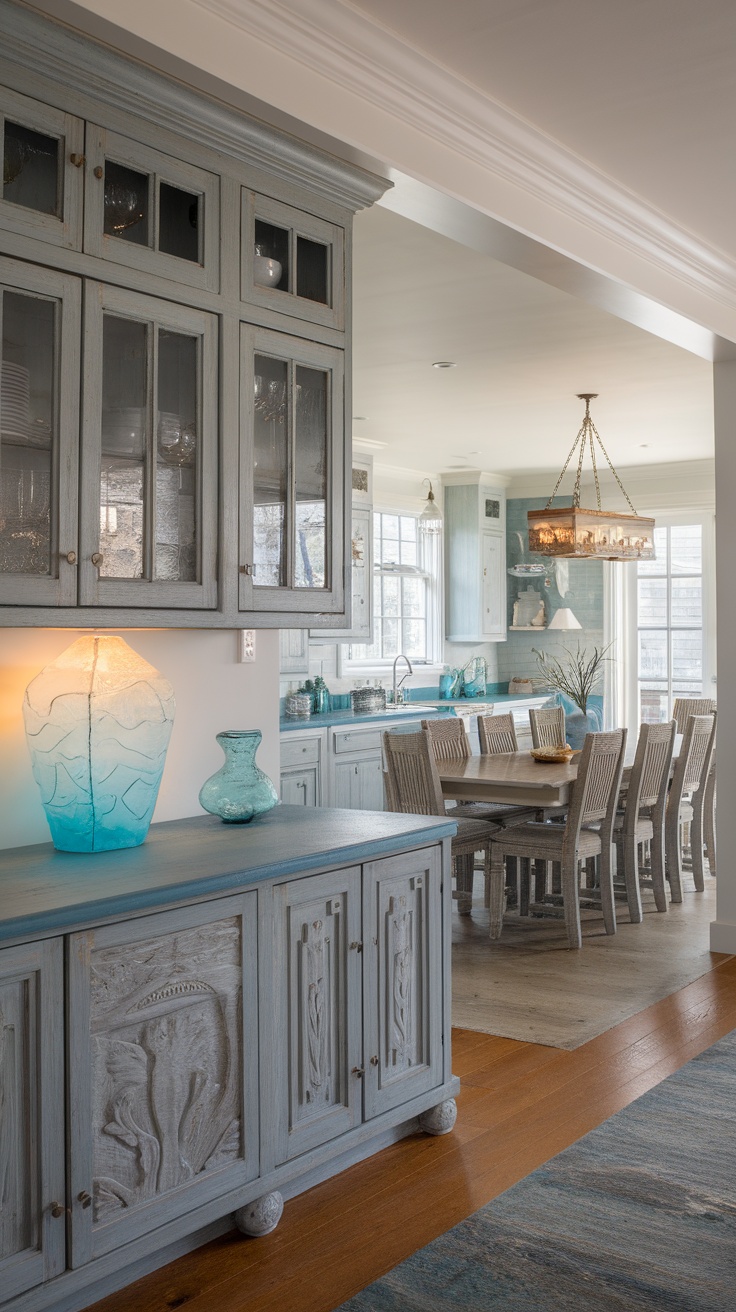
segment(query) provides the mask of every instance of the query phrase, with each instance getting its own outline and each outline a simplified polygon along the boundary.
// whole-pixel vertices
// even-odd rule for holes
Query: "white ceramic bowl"
[[[280,261],[258,254],[254,254],[254,281],[258,286],[269,287],[277,285],[281,277],[282,267]]]

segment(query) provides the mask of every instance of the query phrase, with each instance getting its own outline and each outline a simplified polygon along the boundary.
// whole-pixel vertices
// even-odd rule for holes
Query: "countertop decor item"
[[[120,636],[82,636],[34,678],[26,690],[23,707],[25,730],[36,779],[55,847],[62,851],[97,852],[137,846],[145,840],[155,805],[172,727],[175,707],[173,691],[167,679],[128,646]]]
[[[288,718],[301,718],[305,719],[311,716],[313,700],[311,694],[304,692],[288,694],[285,700],[285,713]]]
[[[597,394],[577,394],[585,403],[585,417],[552,493],[543,510],[528,510],[529,550],[546,556],[619,560],[646,560],[654,558],[654,519],[637,515],[605,448],[590,415],[590,402]],[[597,441],[632,514],[602,510],[595,446]],[[596,490],[597,510],[582,509],[580,505],[580,488],[583,461],[587,445],[590,449]],[[552,503],[576,449],[578,454],[572,506],[552,509]]]
[[[386,689],[381,687],[364,687],[352,690],[350,695],[353,713],[358,714],[386,710]]]
[[[261,730],[230,730],[217,734],[216,739],[225,754],[225,764],[203,784],[199,794],[199,802],[206,811],[219,816],[225,823],[248,823],[255,817],[272,809],[280,800],[271,779],[255,764],[255,755],[262,738]]]

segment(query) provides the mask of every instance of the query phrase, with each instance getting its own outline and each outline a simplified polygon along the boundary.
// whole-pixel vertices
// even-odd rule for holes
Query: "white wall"
[[[223,729],[259,728],[264,733],[257,762],[277,783],[279,775],[278,710],[278,631],[259,631],[256,635],[256,662],[242,665],[238,660],[238,634],[231,630],[120,631],[131,647],[163,673],[173,685],[177,705],[175,721],[154,819],[158,821],[203,814],[197,799],[200,786],[223,762],[223,755],[214,738]],[[21,711],[24,690],[33,677],[77,638],[80,632],[48,629],[7,629],[0,634],[0,849],[49,841],[49,833],[26,746]]]

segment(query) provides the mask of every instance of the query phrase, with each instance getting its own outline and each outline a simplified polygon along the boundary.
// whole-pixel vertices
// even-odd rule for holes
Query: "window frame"
[[[667,528],[698,525],[702,528],[702,697],[716,696],[716,604],[715,581],[715,515],[712,511],[680,510],[668,512],[658,512],[656,516],[656,528]],[[637,736],[641,725],[639,675],[638,569],[626,570],[620,594],[619,606],[622,620],[616,648],[611,654],[617,657],[621,672],[618,681],[624,709],[623,719],[633,737]],[[670,581],[673,576],[669,573],[659,577],[663,577]]]
[[[426,613],[427,657],[423,659],[410,657],[415,671],[434,672],[444,669],[443,654],[444,608],[443,603],[442,534],[428,534],[422,531],[419,521],[419,513],[387,505],[373,505],[372,515],[394,515],[415,520],[417,525],[418,566],[383,567],[375,550],[371,582],[372,616],[376,616],[375,580],[382,576],[424,577],[426,584]],[[371,676],[385,677],[392,669],[395,657],[375,658],[363,661],[351,658],[350,649],[357,645],[364,645],[352,640],[338,645],[337,673],[340,677]],[[371,528],[375,538],[375,520]]]

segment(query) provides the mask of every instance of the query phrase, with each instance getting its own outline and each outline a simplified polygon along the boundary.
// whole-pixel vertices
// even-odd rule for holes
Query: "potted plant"
[[[600,684],[603,673],[603,663],[609,659],[606,654],[610,645],[602,648],[594,647],[590,650],[579,646],[574,652],[565,647],[560,657],[533,648],[540,674],[547,686],[561,694],[565,706],[565,699],[572,703],[576,710],[569,711],[566,705],[565,725],[567,742],[575,750],[582,747],[586,733],[600,729],[599,717],[588,705],[590,696]]]

